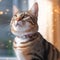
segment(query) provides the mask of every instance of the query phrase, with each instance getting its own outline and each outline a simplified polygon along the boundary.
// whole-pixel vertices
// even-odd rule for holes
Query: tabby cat
[[[10,25],[11,27],[11,32],[16,36],[13,42],[13,47],[16,55],[18,59],[19,60],[60,60],[60,52],[58,52],[58,51],[53,45],[46,41],[38,31],[38,26],[37,22],[38,16],[38,4],[39,3],[35,2],[31,9],[27,11],[21,12],[19,11],[15,13],[17,14],[13,15]]]

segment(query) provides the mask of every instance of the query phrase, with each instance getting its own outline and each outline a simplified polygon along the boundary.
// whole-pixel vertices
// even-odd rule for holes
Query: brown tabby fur
[[[13,16],[10,24],[11,26],[11,32],[17,37],[14,39],[13,46],[14,50],[18,59],[19,60],[60,60],[60,52],[51,44],[45,40],[39,32],[37,32],[38,30],[37,18],[38,16],[38,5],[36,2],[31,9],[31,10],[24,12],[18,12]]]

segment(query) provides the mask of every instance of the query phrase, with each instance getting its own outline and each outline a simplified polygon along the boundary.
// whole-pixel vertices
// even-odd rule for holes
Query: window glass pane
[[[0,57],[15,57],[15,55],[12,47],[13,38],[14,38],[13,34],[10,32],[10,22],[13,14],[13,6],[14,4],[17,4],[17,6],[19,10],[26,11],[28,9],[28,0],[17,0],[15,1],[15,0],[0,0]],[[17,1],[17,2],[16,2]]]

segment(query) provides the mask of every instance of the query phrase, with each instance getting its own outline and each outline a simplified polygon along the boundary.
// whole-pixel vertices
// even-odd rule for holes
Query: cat
[[[13,42],[13,47],[18,60],[60,60],[60,52],[50,43],[46,41],[43,37],[38,31],[38,22],[37,24],[38,16],[38,4],[39,3],[35,2],[30,10],[22,12],[18,11],[18,12],[15,13],[17,14],[13,15],[13,16],[10,23],[11,28],[11,32],[16,36]]]

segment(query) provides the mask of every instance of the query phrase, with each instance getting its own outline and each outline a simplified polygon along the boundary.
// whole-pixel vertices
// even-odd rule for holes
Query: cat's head
[[[10,24],[11,26],[11,31],[14,35],[19,36],[27,35],[28,34],[32,34],[38,31],[38,26],[37,22],[38,14],[38,4],[36,3],[35,2],[31,9],[25,12],[19,12],[21,11],[16,12],[13,16]]]

